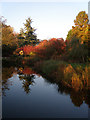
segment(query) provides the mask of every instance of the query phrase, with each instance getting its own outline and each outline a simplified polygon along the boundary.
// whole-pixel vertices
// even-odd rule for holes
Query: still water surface
[[[3,118],[44,118],[88,118],[88,105],[83,101],[78,98],[74,97],[74,92],[73,94],[73,98],[71,97],[71,93],[67,92],[58,91],[58,85],[52,83],[47,80],[40,75],[35,73],[31,68],[25,68],[23,71],[22,68],[15,68],[11,67],[9,68],[3,68],[3,101],[2,99],[3,107]],[[65,91],[64,89],[63,91]],[[78,99],[80,100],[77,100]]]

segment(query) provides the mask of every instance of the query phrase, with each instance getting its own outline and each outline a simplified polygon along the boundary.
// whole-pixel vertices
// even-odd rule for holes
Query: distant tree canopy
[[[19,36],[18,34],[19,42],[20,47],[21,46],[31,44],[29,45],[34,45],[38,43],[39,41],[37,38],[36,33],[35,35],[35,30],[31,25],[32,21],[29,17],[27,20],[26,18],[26,23],[24,23],[24,27],[25,25],[24,29],[22,28],[21,28]]]

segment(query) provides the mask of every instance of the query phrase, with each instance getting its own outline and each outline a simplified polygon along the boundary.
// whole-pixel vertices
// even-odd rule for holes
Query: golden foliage
[[[77,92],[80,88],[81,90],[83,86],[82,84],[82,81],[80,80],[80,76],[75,73],[73,73],[72,78],[72,88],[74,88]]]
[[[85,88],[86,89],[90,89],[90,80],[89,82],[90,75],[89,77],[90,65],[88,68],[86,65],[85,69],[81,69],[83,68],[80,66],[78,66],[74,69],[70,64],[65,68],[64,73],[64,81],[71,85],[72,88],[76,91],[81,90]]]

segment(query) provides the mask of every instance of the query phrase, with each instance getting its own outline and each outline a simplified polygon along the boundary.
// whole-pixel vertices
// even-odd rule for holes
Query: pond
[[[88,118],[88,107],[87,93],[84,92],[84,93],[79,92],[77,93],[73,91],[61,86],[54,83],[50,82],[50,80],[46,79],[39,74],[38,74],[29,67],[16,67],[10,66],[12,67],[3,67],[2,71],[2,78],[3,78],[2,82],[2,86],[3,90],[2,91],[3,95],[2,100],[2,113],[3,113],[2,117],[5,118]]]

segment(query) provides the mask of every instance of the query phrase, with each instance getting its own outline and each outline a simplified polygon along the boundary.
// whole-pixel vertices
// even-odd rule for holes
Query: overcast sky
[[[70,2],[70,0],[69,1],[69,2],[56,0],[57,2],[49,0],[49,2],[34,2],[37,0],[35,0],[32,2],[28,0],[25,0],[28,1],[30,2],[24,2],[26,1],[24,0],[20,1],[20,0],[17,2],[15,2],[16,0],[12,2],[6,2],[6,0],[2,0],[2,2],[0,4],[1,15],[5,17],[7,20],[7,24],[12,26],[16,32],[19,32],[20,30],[20,28],[24,28],[23,22],[24,24],[25,22],[25,18],[26,20],[29,16],[31,18],[33,22],[32,25],[35,29],[37,29],[35,33],[37,34],[37,38],[40,39],[49,39],[54,37],[57,38],[61,38],[61,37],[65,39],[67,35],[69,30],[71,29],[74,24],[74,22],[73,22],[76,17],[77,14],[81,11],[86,11],[87,14],[88,12],[88,1],[86,0],[82,0],[82,3],[81,0],[76,0],[76,2]],[[73,1],[75,0],[71,0]]]

